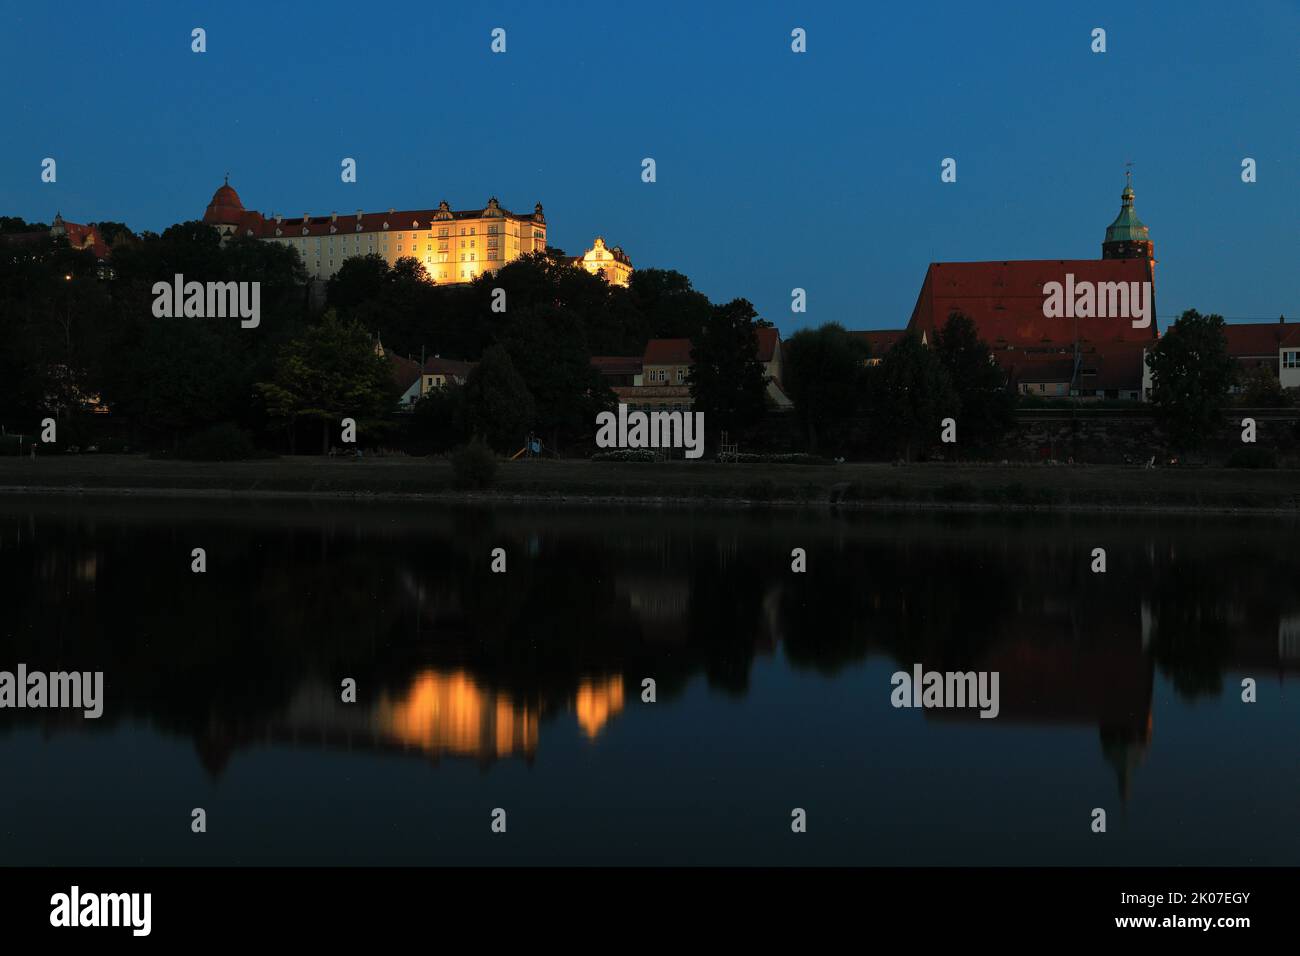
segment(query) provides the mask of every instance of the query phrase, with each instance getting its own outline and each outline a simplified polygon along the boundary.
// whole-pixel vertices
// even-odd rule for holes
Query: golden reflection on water
[[[514,701],[509,695],[485,688],[464,670],[445,672],[427,668],[416,675],[403,695],[382,695],[373,713],[373,723],[381,734],[400,743],[434,755],[442,754],[481,757],[533,756],[539,743],[539,706]],[[624,706],[623,680],[620,674],[601,678],[583,678],[572,703],[579,725],[588,739],[595,739],[606,725]]]
[[[490,756],[533,755],[538,743],[538,713],[535,708],[515,703],[506,696],[483,688],[465,671],[444,672],[425,670],[415,676],[404,696],[396,699],[383,695],[374,711],[374,721],[384,734],[432,754],[446,753],[465,756]]]

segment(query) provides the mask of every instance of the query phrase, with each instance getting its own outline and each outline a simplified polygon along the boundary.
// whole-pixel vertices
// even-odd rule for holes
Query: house
[[[643,368],[641,356],[591,356],[590,363],[602,377],[602,381],[611,388],[639,386],[642,384]]]
[[[1300,326],[1287,325],[1284,316],[1275,323],[1240,323],[1226,324],[1224,330],[1228,354],[1242,373],[1248,373],[1256,369],[1267,369],[1284,388],[1300,387]],[[1233,385],[1233,391],[1240,391],[1241,385]]]
[[[777,410],[786,410],[793,407],[793,403],[783,389],[783,361],[780,334],[775,327],[763,327],[756,330],[758,345],[758,359],[763,364],[767,380],[767,396]]]
[[[426,359],[423,364],[411,358],[384,352],[377,342],[377,351],[387,359],[395,381],[400,389],[399,410],[408,411],[429,391],[445,387],[449,384],[463,385],[475,363],[444,359],[438,356]]]
[[[692,341],[686,338],[650,339],[640,359],[625,357],[593,357],[592,364],[599,369],[621,402],[636,410],[688,411],[693,405],[689,383],[692,364]],[[761,327],[756,330],[758,360],[764,367],[768,399],[775,408],[782,410],[792,408],[792,402],[782,388],[782,356],[779,330],[772,327]]]
[[[693,403],[688,380],[692,363],[691,354],[692,344],[690,338],[650,339],[640,360],[641,370],[640,383],[629,386],[618,386],[613,388],[620,402],[629,405],[630,410],[689,411]]]
[[[875,366],[881,364],[884,356],[906,333],[907,329],[896,329],[892,330],[878,330],[852,331],[847,334],[865,343],[869,350],[869,355],[866,361],[867,366]]]

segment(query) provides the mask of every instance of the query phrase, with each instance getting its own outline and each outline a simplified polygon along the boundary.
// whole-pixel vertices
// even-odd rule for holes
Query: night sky
[[[1099,257],[1104,228],[1118,212],[1126,161],[1133,161],[1136,208],[1155,241],[1160,324],[1189,307],[1241,320],[1297,317],[1300,129],[1296,93],[1300,6],[1292,2],[934,4],[406,3],[169,3],[9,3],[0,8],[0,213],[49,222],[58,209],[72,221],[121,220],[139,231],[199,217],[226,170],[247,207],[291,216],[430,207],[478,208],[493,194],[514,211],[545,203],[550,243],[578,255],[598,233],[626,249],[635,266],[679,269],[716,302],[744,295],[785,332],[834,319],[852,328],[902,327],[931,261]],[[40,182],[41,159],[58,160],[58,183]],[[794,286],[808,290],[807,314],[789,311]],[[191,53],[191,28],[206,28],[208,53]],[[340,182],[342,158],[357,159],[358,183]],[[940,183],[942,158],[957,159],[957,183]],[[1090,52],[1092,28],[1107,29],[1107,53]],[[507,53],[489,51],[492,28],[507,30]],[[1241,182],[1242,158],[1258,161],[1258,183]],[[790,32],[807,30],[808,53],[792,53]],[[642,158],[656,159],[658,182],[641,182]]]

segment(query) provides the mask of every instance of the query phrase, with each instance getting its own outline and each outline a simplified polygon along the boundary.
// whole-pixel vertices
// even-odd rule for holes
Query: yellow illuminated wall
[[[593,245],[582,257],[582,265],[590,274],[603,273],[608,282],[613,285],[625,286],[629,284],[632,267],[630,261],[619,247],[608,248],[603,238],[598,236]]]
[[[271,221],[270,228],[276,233],[268,239],[296,249],[310,277],[326,279],[337,273],[345,259],[357,256],[380,255],[390,266],[403,257],[417,258],[435,284],[466,284],[485,272],[494,271],[522,255],[546,250],[546,223],[536,218],[507,212],[493,199],[476,217],[453,212],[442,205],[432,219],[408,212],[390,210],[376,229],[372,227],[375,216],[332,215],[328,221],[328,234],[318,235],[319,229],[312,228],[309,235],[301,235],[303,221]],[[325,221],[312,219],[313,227]]]

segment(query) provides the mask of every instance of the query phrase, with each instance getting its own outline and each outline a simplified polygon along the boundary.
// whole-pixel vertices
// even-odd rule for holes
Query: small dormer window
[[[418,225],[418,220],[413,220],[412,223],[412,229],[418,229],[419,223]]]
[[[308,227],[304,226],[302,229],[302,234],[304,235],[308,235],[309,231]]]
[[[386,221],[382,223],[382,227],[384,230],[388,230],[390,224]]]

